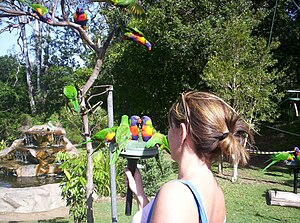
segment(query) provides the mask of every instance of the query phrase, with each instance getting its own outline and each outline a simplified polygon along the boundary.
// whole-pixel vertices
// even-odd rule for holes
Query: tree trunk
[[[35,101],[34,100],[33,92],[32,79],[31,81],[32,75],[31,68],[29,58],[28,50],[28,46],[26,32],[25,26],[27,18],[25,17],[21,17],[19,18],[19,22],[21,25],[21,37],[23,44],[23,54],[25,59],[26,65],[26,76],[28,88],[28,93],[31,111],[32,115],[36,113]]]
[[[87,176],[86,194],[87,202],[86,200],[87,210],[87,221],[88,223],[92,223],[94,222],[93,213],[93,202],[92,197],[94,184],[93,183],[93,161],[92,157],[93,151],[92,143],[88,142],[86,145],[87,155],[87,169],[86,178]],[[90,140],[90,134],[88,116],[86,111],[85,109],[81,111],[81,114],[84,128],[85,138],[86,141]],[[85,108],[86,106],[84,97],[81,97],[81,108]]]
[[[48,72],[49,56],[50,40],[51,42],[50,31],[50,26],[46,26],[45,44],[44,53],[44,58],[43,62],[44,60],[43,66],[44,64],[44,74],[45,76]]]
[[[42,60],[42,29],[43,23],[37,20],[36,21],[36,27],[35,32],[36,32],[35,36],[36,48],[37,72],[37,78],[36,82],[37,90],[39,93],[41,88],[40,85],[41,74]]]

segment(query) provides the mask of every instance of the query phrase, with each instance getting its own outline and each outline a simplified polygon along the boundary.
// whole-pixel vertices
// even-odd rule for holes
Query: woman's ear
[[[181,140],[180,138],[180,143],[183,144],[183,143],[186,139],[187,135],[187,125],[186,127],[185,123],[181,123],[180,126],[180,134]]]

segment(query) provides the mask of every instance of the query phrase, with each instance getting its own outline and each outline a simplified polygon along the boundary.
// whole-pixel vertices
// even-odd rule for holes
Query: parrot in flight
[[[118,7],[128,10],[130,13],[138,16],[143,15],[145,13],[143,8],[141,4],[140,4],[138,0],[89,0],[92,2],[106,2],[115,6]]]
[[[71,85],[67,86],[65,86],[63,91],[65,96],[68,98],[73,106],[74,110],[77,112],[79,112],[79,108],[78,93],[75,87]]]
[[[151,118],[148,116],[143,116],[142,119],[142,135],[143,141],[147,142],[153,135],[156,131],[154,127],[153,126]]]
[[[167,136],[161,133],[157,132],[155,132],[152,137],[148,140],[145,146],[145,148],[150,148],[155,146],[158,145],[160,150],[164,150],[168,153],[170,154],[170,150],[168,141]]]
[[[123,38],[129,40],[131,40],[145,46],[150,52],[152,48],[152,44],[145,38],[143,33],[135,27],[136,28],[125,27],[125,30],[123,34]]]
[[[88,17],[86,11],[85,11],[83,6],[81,5],[79,5],[76,10],[76,11],[73,16],[74,18],[74,22],[77,24],[81,25],[81,27],[85,30],[87,29],[87,25]]]
[[[19,1],[23,3],[35,11],[39,17],[41,21],[49,23],[50,21],[51,23],[52,17],[48,12],[48,8],[44,6],[39,4],[34,4],[30,2],[32,1],[28,0],[21,0]]]
[[[268,161],[272,160],[270,161],[272,162],[268,164],[262,171],[264,171],[270,167],[271,166],[278,162],[285,161],[292,161],[294,159],[294,155],[287,152],[279,152],[281,153],[277,153],[273,155],[272,155],[271,159],[267,160]]]
[[[131,139],[134,140],[138,140],[139,136],[139,124],[141,123],[141,119],[140,117],[136,115],[132,115],[130,118],[130,125]]]
[[[124,151],[126,146],[128,142],[131,138],[131,135],[129,123],[129,119],[127,115],[122,115],[120,125],[117,127],[116,132],[115,140],[117,145],[116,144],[116,149],[113,153],[110,163],[110,164],[114,164],[116,161],[121,152]]]

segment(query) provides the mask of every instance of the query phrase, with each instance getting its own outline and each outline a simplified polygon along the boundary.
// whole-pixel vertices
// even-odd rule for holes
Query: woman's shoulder
[[[171,181],[164,184],[161,188],[156,198],[153,218],[158,221],[153,222],[194,222],[198,217],[197,207],[195,205],[194,199],[192,194],[188,188],[183,184],[179,181]]]
[[[170,181],[162,185],[158,195],[161,197],[163,197],[163,200],[167,202],[175,202],[173,201],[183,202],[187,200],[188,199],[193,199],[193,196],[191,192],[188,187],[184,185],[184,184],[177,180],[172,180],[174,181]]]

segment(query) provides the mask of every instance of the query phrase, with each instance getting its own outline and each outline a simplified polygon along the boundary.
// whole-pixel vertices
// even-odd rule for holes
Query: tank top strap
[[[201,197],[199,193],[192,183],[188,181],[182,180],[177,180],[180,182],[186,185],[191,191],[194,197],[194,199],[196,203],[198,211],[199,217],[199,222],[204,223],[208,223],[208,220],[205,212],[204,205],[203,205]]]
[[[182,183],[188,187],[192,193],[196,204],[197,206],[199,217],[199,222],[202,223],[208,223],[208,220],[205,211],[202,201],[201,197],[197,190],[191,182],[183,180],[176,180]],[[149,212],[147,220],[147,223],[151,223],[150,222],[152,215],[153,209],[158,192],[157,193],[155,197]]]

